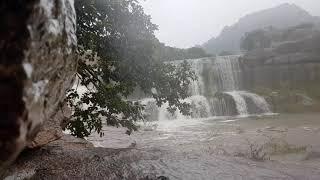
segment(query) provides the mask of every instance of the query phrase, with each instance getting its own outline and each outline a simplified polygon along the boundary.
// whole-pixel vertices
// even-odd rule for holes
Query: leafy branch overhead
[[[78,61],[78,71],[77,75],[78,83],[74,89],[70,91],[67,99],[69,104],[73,111],[72,119],[67,127],[73,135],[83,138],[88,136],[95,131],[103,135],[101,130],[104,124],[112,126],[123,127],[128,128],[128,134],[137,129],[135,122],[143,118],[142,112],[144,107],[137,102],[127,100],[127,98],[135,89],[139,88],[146,94],[152,95],[156,99],[158,107],[167,102],[168,102],[170,111],[173,112],[178,109],[185,114],[189,114],[189,105],[180,101],[188,96],[188,87],[190,82],[196,78],[190,67],[186,62],[179,65],[160,62],[155,52],[159,46],[159,42],[154,35],[154,31],[157,30],[157,26],[151,22],[150,16],[146,15],[137,1],[133,0],[113,1],[115,0],[76,0],[75,5],[77,13]]]

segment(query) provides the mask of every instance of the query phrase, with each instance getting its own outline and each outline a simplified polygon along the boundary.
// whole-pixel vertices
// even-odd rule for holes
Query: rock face
[[[1,98],[0,109],[0,169],[14,159],[20,152],[26,146],[34,147],[40,144],[44,144],[52,140],[57,138],[59,130],[59,121],[55,116],[61,103],[65,96],[67,90],[72,83],[76,63],[74,52],[76,46],[75,23],[75,11],[73,5],[73,0],[33,0],[27,1],[9,0],[5,0],[0,2],[0,18],[1,22],[0,35],[0,94]],[[50,131],[53,136],[41,138],[41,143],[36,141],[32,142],[39,131]],[[41,124],[47,125],[42,127]]]
[[[298,88],[308,84],[317,84],[320,80],[320,30],[316,27],[306,27],[304,28],[294,27],[279,32],[275,35],[271,35],[272,45],[270,48],[260,49],[255,49],[247,53],[242,60],[242,67],[244,70],[244,79],[246,79],[246,88],[250,89],[260,87],[278,88],[282,86],[287,86],[293,88]],[[276,37],[287,37],[281,39]],[[308,32],[310,33],[303,33]]]
[[[264,96],[274,108],[275,112],[297,113],[300,112],[320,112],[320,99],[318,95],[320,87],[320,30],[319,26],[312,24],[305,24],[282,30],[276,29],[264,30],[266,37],[270,39],[271,43],[270,47],[264,48],[255,47],[244,55],[241,60],[241,65],[243,72],[244,84],[245,88]]]

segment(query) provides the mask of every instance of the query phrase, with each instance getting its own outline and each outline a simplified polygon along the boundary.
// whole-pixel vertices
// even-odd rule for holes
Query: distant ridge
[[[273,27],[282,29],[287,28],[291,26],[295,26],[304,23],[320,23],[320,18],[311,15],[306,11],[298,6],[294,4],[285,3],[273,8],[268,9],[253,13],[245,16],[239,19],[237,23],[231,26],[226,26],[222,31],[218,37],[211,39],[202,45],[205,50],[209,53],[214,54],[218,54],[225,51],[232,52],[240,52],[240,40],[245,34],[247,32],[272,26]]]

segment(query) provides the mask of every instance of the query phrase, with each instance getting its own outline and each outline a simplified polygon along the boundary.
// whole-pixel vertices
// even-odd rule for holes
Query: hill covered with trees
[[[293,4],[287,4],[287,3],[276,7],[253,13],[243,17],[235,24],[231,26],[226,26],[218,37],[213,38],[203,44],[203,47],[207,53],[218,54],[224,51],[233,52],[237,53],[240,52],[240,43],[241,39],[246,33],[251,32],[255,30],[271,27],[279,29],[285,29],[293,26],[297,26],[301,24],[312,23],[320,23],[320,18],[312,16],[308,12],[301,8]]]

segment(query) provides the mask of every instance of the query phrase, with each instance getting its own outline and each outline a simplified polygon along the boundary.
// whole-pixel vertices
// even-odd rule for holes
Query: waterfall
[[[221,57],[217,57],[217,58],[214,64],[214,70],[215,74],[218,78],[218,82],[219,90],[222,91],[232,91],[240,89],[242,80],[241,77],[241,71],[239,63],[239,56],[223,56]]]
[[[168,103],[165,103],[164,105],[160,107],[159,111],[158,120],[166,120],[183,119],[188,119],[192,118],[188,116],[184,116],[179,110],[176,110],[173,114],[166,109],[169,107]]]
[[[214,116],[234,116],[238,115],[243,116],[251,114],[257,114],[270,113],[270,107],[264,98],[259,96],[259,95],[244,91],[243,82],[244,82],[239,59],[240,56],[222,56],[222,57],[187,60],[187,61],[191,66],[197,78],[196,81],[191,82],[189,91],[190,97],[182,101],[191,104],[191,116],[185,116],[178,110],[172,114],[166,109],[169,107],[168,102],[159,108],[156,104],[155,100],[147,99],[142,100],[143,104],[146,105],[145,114],[150,117],[151,120],[169,120],[195,118],[204,118]],[[182,63],[182,61],[174,61],[169,63],[171,63],[176,65]]]
[[[197,78],[197,81],[192,81],[189,88],[190,88],[190,94],[193,95],[203,95],[204,93],[204,89],[205,85],[204,85],[202,73],[203,71],[203,64],[202,59],[197,59],[189,62],[191,65],[193,71],[194,71]]]
[[[198,95],[196,96],[192,96],[190,97],[185,101],[191,104],[191,114],[192,118],[203,118],[212,116],[211,111],[211,110],[208,99],[207,98],[203,96]]]
[[[170,106],[169,105],[168,103],[163,104],[161,107],[157,107],[154,99],[149,99],[149,98],[141,100],[140,103],[144,105],[145,105],[144,115],[148,117],[147,120],[151,121],[160,120],[169,120],[178,119],[199,118],[212,117],[211,110],[211,108],[207,99],[203,96],[198,95],[196,96],[191,96],[183,101],[188,103],[192,106],[191,107],[190,111],[191,115],[190,117],[183,115],[178,109],[175,113],[171,113],[166,109]]]
[[[226,92],[224,93],[228,94],[233,97],[234,100],[236,105],[237,110],[240,116],[241,115],[247,115],[248,113],[247,105],[245,100],[243,96],[237,91],[234,91],[230,92]]]
[[[241,95],[248,98],[252,100],[256,107],[260,109],[261,111],[262,112],[267,113],[271,113],[271,111],[269,105],[264,98],[256,94],[251,93],[244,91],[240,91],[240,95]]]
[[[212,111],[210,112],[212,112],[214,116],[222,116],[231,115],[235,115],[238,113],[233,111],[232,112],[232,108],[230,108],[230,106],[227,100],[223,98],[220,99],[216,98],[210,98],[210,104]]]

